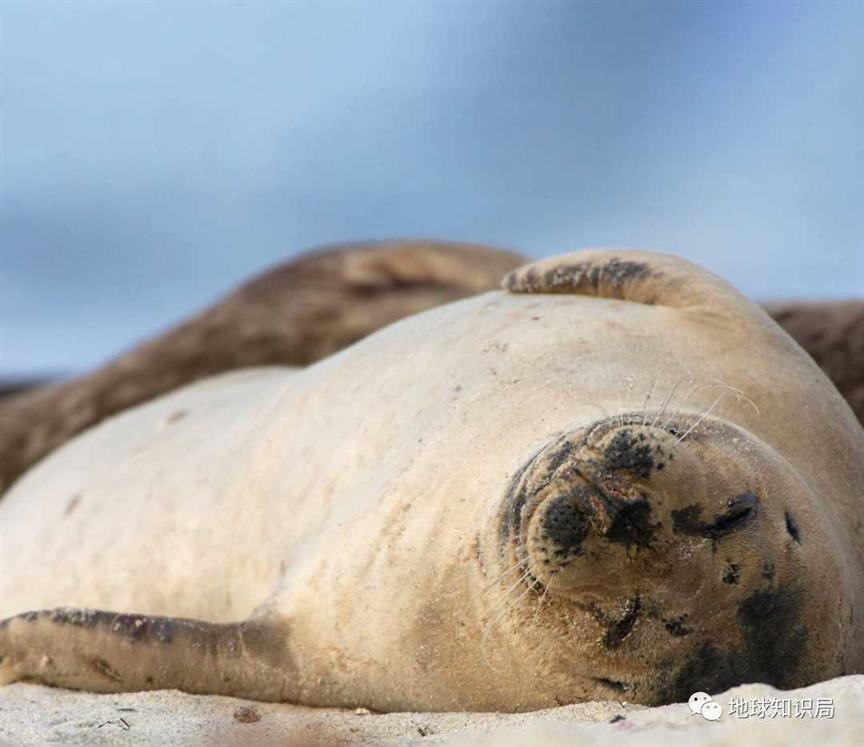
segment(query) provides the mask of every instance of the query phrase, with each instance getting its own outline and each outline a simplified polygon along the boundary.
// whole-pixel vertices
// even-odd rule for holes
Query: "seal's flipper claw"
[[[210,623],[196,620],[117,613],[96,610],[62,608],[22,614],[0,622],[0,685],[23,680],[50,685],[101,692],[123,692],[170,688],[192,693],[230,695],[268,701],[291,701],[297,687],[293,665],[288,654],[287,627],[284,623],[256,620],[237,623]]]

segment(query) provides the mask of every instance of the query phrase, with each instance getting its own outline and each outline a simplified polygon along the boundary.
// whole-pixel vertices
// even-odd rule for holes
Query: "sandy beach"
[[[686,703],[650,708],[612,701],[586,703],[523,714],[472,713],[404,713],[376,714],[363,710],[312,709],[291,705],[253,702],[224,697],[196,696],[174,691],[98,695],[19,683],[0,689],[0,741],[8,746],[53,744],[76,745],[307,745],[473,745],[519,747],[530,745],[634,745],[767,747],[803,743],[855,747],[864,744],[864,675],[852,675],[792,691],[780,691],[767,685],[753,684],[734,688],[712,698],[724,709],[720,721],[713,722],[691,713]],[[728,712],[732,700],[758,711],[767,706],[767,714],[741,718]],[[833,715],[814,716],[818,703],[829,704]]]

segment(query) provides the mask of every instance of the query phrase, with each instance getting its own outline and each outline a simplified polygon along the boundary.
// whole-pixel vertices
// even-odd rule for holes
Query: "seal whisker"
[[[502,571],[494,576],[488,583],[488,584],[481,588],[481,592],[485,592],[492,588],[497,582],[517,569],[523,561],[517,560],[514,564],[506,568]]]
[[[682,378],[675,383],[667,395],[662,404],[660,409],[651,423],[651,427],[654,427],[665,412],[671,400],[679,386],[683,383],[684,379]]]
[[[691,382],[691,386],[687,393],[680,402],[680,407],[686,404],[694,393],[710,385],[700,384],[695,379]],[[665,430],[669,425],[676,414],[674,410],[663,423],[660,427]]]
[[[632,393],[634,388],[635,382],[632,375],[627,378],[629,385],[627,391],[627,400],[628,404],[626,408],[622,406],[621,410],[620,419],[620,424],[621,426],[625,425],[625,414],[631,407],[629,403],[632,401]]]
[[[741,390],[717,380],[710,383],[698,383],[694,381],[691,387],[683,398],[680,403],[683,407],[693,394],[705,389],[716,388],[720,387],[734,393],[736,397],[743,399],[753,407],[757,415],[761,415],[760,411],[753,401],[746,397]],[[675,415],[674,411],[660,426],[663,429],[667,429]]]
[[[534,614],[532,618],[532,624],[535,624],[540,613],[543,608],[543,606],[549,591],[549,587],[544,584],[544,590],[538,601]]]
[[[647,413],[649,404],[655,389],[657,382],[656,378],[652,380],[651,387],[645,399],[642,410],[642,425],[645,425],[647,422]]]
[[[615,417],[615,422],[618,427],[624,425],[623,414],[626,408],[623,400],[620,388],[616,393],[616,402],[618,411]],[[628,377],[628,381],[630,381],[630,389],[632,389],[632,378]],[[628,397],[629,395],[629,389],[628,391]]]
[[[714,409],[720,402],[727,392],[722,392],[708,409],[684,432],[684,434],[677,439],[677,443],[680,443],[701,424],[701,423]]]
[[[518,597],[514,600],[493,619],[489,624],[490,627],[493,627],[506,617],[513,608],[528,594],[540,583],[538,579],[535,579],[526,589],[522,591]]]
[[[502,593],[497,596],[493,608],[504,602],[513,590],[515,589],[531,574],[529,569],[526,569],[515,582]]]
[[[757,416],[761,416],[761,413],[757,405],[738,388],[724,383],[715,379],[713,386],[721,387],[734,393],[737,399],[742,399],[750,405],[754,410]]]

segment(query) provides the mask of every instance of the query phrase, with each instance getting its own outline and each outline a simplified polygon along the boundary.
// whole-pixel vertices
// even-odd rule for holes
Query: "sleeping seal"
[[[719,278],[679,258],[640,252],[587,251],[533,263],[506,276],[505,288],[409,317],[304,370],[256,369],[206,380],[126,412],[77,437],[20,479],[0,506],[2,594],[1,677],[107,692],[162,688],[318,705],[368,707],[380,710],[529,710],[590,699],[620,699],[654,705],[755,680],[789,688],[864,669],[864,500],[864,430],[820,369],[766,314]]]

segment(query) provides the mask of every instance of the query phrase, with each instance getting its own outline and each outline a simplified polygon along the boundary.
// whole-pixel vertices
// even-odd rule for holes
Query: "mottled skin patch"
[[[619,619],[609,622],[606,632],[603,639],[603,645],[608,649],[618,648],[633,630],[640,614],[641,608],[641,601],[639,597],[627,600],[625,612]]]
[[[794,685],[796,672],[807,643],[808,633],[800,619],[802,600],[801,590],[786,587],[775,591],[763,589],[758,590],[744,600],[737,610],[737,620],[741,637],[741,646],[723,650],[705,642],[695,654],[678,672],[671,684],[663,690],[663,701],[684,701],[695,691],[720,692],[743,682],[763,682],[779,688],[787,688]]]
[[[542,273],[533,268],[511,273],[505,278],[503,285],[507,291],[522,293],[559,293],[590,292],[598,295],[604,287],[619,290],[628,284],[659,275],[658,271],[651,269],[647,263],[620,259],[614,257],[601,264],[580,262],[569,264],[562,264],[547,270]]]
[[[125,638],[130,642],[153,641],[160,643],[171,643],[176,623],[193,623],[193,621],[176,621],[172,618],[113,613],[99,610],[72,608],[55,608],[57,609],[24,613],[19,618],[31,623],[41,619],[60,625],[69,625],[87,628],[100,628]],[[3,620],[4,624],[10,620]]]
[[[0,661],[0,681],[34,678],[43,683],[75,688],[86,682],[86,689],[108,692],[151,689],[156,683],[150,672],[159,672],[159,688],[175,688],[191,692],[224,693],[267,700],[287,700],[296,684],[295,667],[288,653],[286,625],[254,620],[237,623],[214,623],[178,618],[123,614],[87,609],[60,608],[27,613],[3,620],[2,657]],[[261,675],[265,672],[271,676],[269,685]],[[272,672],[280,672],[274,682]]]
[[[673,636],[685,636],[690,634],[694,631],[692,628],[687,626],[686,623],[688,617],[687,613],[683,615],[663,621],[665,629]]]
[[[630,430],[622,430],[617,432],[605,450],[604,457],[607,468],[613,470],[626,470],[642,478],[647,478],[656,466],[651,445],[647,443],[644,435],[634,436]]]
[[[735,585],[739,582],[740,576],[740,565],[735,563],[729,563],[724,569],[721,578],[724,584]]]
[[[261,720],[261,716],[255,708],[250,706],[243,706],[236,708],[233,714],[233,719],[238,722],[246,724],[251,723],[255,723]]]

